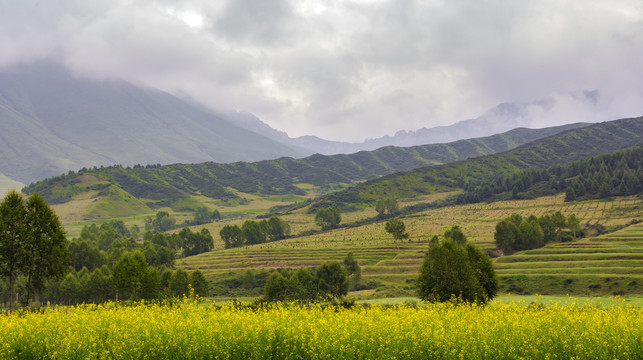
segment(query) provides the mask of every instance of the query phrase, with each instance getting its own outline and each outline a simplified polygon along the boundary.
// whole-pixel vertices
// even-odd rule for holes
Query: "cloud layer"
[[[270,0],[187,1],[151,0],[79,0],[25,1],[0,0],[0,66],[46,59],[56,61],[85,76],[115,77],[189,97],[217,109],[244,109],[254,113],[274,127],[288,132],[292,136],[313,134],[330,139],[357,141],[394,132],[443,125],[477,116],[501,102],[512,101],[527,102],[543,98],[561,99],[550,113],[541,115],[543,125],[559,122],[607,120],[643,114],[643,4],[638,0],[539,1],[419,0],[354,0],[350,1]],[[575,96],[585,90],[597,90],[598,97],[588,103],[586,96]]]

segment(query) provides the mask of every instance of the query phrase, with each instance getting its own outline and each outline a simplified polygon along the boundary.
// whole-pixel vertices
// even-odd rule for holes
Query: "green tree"
[[[180,297],[189,294],[189,287],[190,283],[189,278],[187,272],[181,269],[175,270],[170,278],[169,285],[170,290],[173,296]]]
[[[451,227],[452,228],[445,231],[444,236],[445,238],[449,238],[454,240],[455,241],[460,245],[462,245],[466,243],[467,239],[465,235],[461,229],[458,225],[454,225]]]
[[[179,236],[182,241],[183,252],[185,256],[189,256],[198,254],[206,252],[211,250],[214,246],[214,242],[212,237],[210,233],[206,228],[202,228],[201,232],[193,232],[188,228],[184,228],[179,232]]]
[[[244,245],[244,239],[242,230],[236,225],[225,225],[220,231],[219,235],[224,242],[226,248],[230,248],[242,246]]]
[[[283,239],[290,234],[290,226],[278,216],[274,215],[269,218],[267,222],[268,232],[271,241],[279,240]]]
[[[344,259],[343,263],[349,278],[349,283],[353,288],[360,282],[361,278],[361,269],[358,262],[354,257],[353,253],[350,251]]]
[[[562,229],[566,227],[567,225],[566,219],[564,215],[559,211],[558,211],[552,215],[551,218],[555,228],[557,229],[558,239],[559,242],[562,241]]]
[[[194,293],[200,297],[207,297],[209,292],[209,288],[208,283],[204,276],[202,272],[197,269],[190,273],[189,281],[192,286]]]
[[[576,215],[572,213],[567,219],[567,225],[568,227],[572,232],[574,239],[576,239],[576,232],[579,228],[580,224],[580,220]]]
[[[152,224],[152,228],[156,231],[167,231],[176,228],[176,220],[170,216],[168,212],[163,211],[159,211],[156,215],[155,219],[153,219]]]
[[[243,224],[241,228],[244,237],[247,244],[260,244],[265,242],[266,240],[265,236],[262,230],[260,225],[256,222],[251,220],[246,220]]]
[[[388,199],[379,200],[376,204],[376,210],[378,213],[378,217],[382,218],[390,217],[395,215],[399,212],[399,207],[398,202],[394,199],[390,198]]]
[[[13,310],[13,305],[15,290],[15,283],[25,257],[26,257],[24,245],[25,239],[25,224],[24,226],[26,211],[22,195],[13,190],[5,196],[0,204],[0,276],[4,277],[8,279],[8,284],[9,308]]]
[[[333,229],[337,227],[341,221],[341,213],[337,205],[334,204],[329,207],[319,209],[316,213],[315,219],[315,223],[319,226],[321,226],[322,230],[328,230]]]
[[[143,255],[139,251],[132,252],[127,252],[123,254],[113,267],[112,271],[112,275],[115,288],[119,294],[126,297],[137,301],[142,294],[150,291],[148,282],[155,279],[149,273],[150,269]]]
[[[346,271],[342,265],[338,262],[326,262],[315,269],[315,280],[317,284],[320,296],[324,299],[330,300],[334,298],[339,299],[348,294],[348,279]]]
[[[448,301],[454,297],[466,302],[475,302],[484,303],[493,298],[497,292],[497,282],[494,270],[488,257],[471,244],[460,245],[449,237],[437,244],[431,244],[423,262],[417,281],[418,295],[422,300],[432,302],[443,302]]]
[[[518,232],[518,230],[513,222],[506,220],[504,220],[497,223],[495,229],[494,237],[496,246],[502,250],[504,254],[511,254],[515,249],[516,235]]]
[[[407,233],[404,222],[397,218],[392,218],[387,221],[385,225],[385,230],[393,236],[397,247],[398,245],[398,241],[409,238],[409,233]]]

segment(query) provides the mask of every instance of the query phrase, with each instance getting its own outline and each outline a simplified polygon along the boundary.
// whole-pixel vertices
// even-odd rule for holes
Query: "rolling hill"
[[[183,199],[198,196],[222,200],[239,200],[246,194],[266,196],[271,195],[311,195],[301,187],[311,185],[317,189],[331,189],[337,186],[346,186],[362,181],[397,172],[424,166],[446,163],[477,156],[505,151],[530,141],[571,129],[580,128],[588,124],[578,124],[536,130],[528,129],[516,129],[506,133],[478,139],[462,140],[447,144],[434,144],[407,148],[387,147],[370,152],[331,156],[315,155],[303,159],[283,158],[252,163],[242,162],[227,164],[209,162],[197,164],[178,164],[163,166],[135,166],[131,168],[116,166],[92,170],[85,169],[34,183],[24,189],[25,193],[40,192],[50,203],[58,204],[81,198],[86,199],[89,193],[97,201],[105,197],[110,187],[115,187],[152,207],[169,206],[187,208]],[[198,206],[199,202],[193,201],[191,207]]]
[[[334,203],[347,208],[385,198],[411,198],[432,193],[455,191],[460,191],[474,184],[490,181],[498,175],[507,174],[528,169],[543,169],[556,164],[565,164],[588,157],[604,154],[640,145],[643,141],[643,117],[605,122],[563,132],[549,137],[534,141],[502,153],[474,158],[437,166],[420,168],[406,172],[397,173],[362,183],[348,189],[329,194],[317,200],[317,204]]]

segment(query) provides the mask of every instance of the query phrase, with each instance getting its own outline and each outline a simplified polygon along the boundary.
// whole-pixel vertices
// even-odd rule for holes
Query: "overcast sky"
[[[288,132],[292,137],[311,133],[327,139],[356,141],[396,132],[449,124],[478,116],[501,102],[528,102],[545,98],[557,99],[557,110],[543,116],[543,126],[555,122],[596,121],[643,115],[643,0],[540,0],[536,1],[490,0],[390,0],[317,1],[297,0],[187,0],[0,0],[0,66],[45,59],[55,60],[80,73],[100,77],[115,77],[190,97],[218,109],[248,110],[275,128]],[[574,95],[586,90],[597,90],[599,95],[590,104]]]

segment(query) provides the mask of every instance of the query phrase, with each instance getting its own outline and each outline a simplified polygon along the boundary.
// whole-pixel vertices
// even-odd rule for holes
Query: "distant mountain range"
[[[74,170],[119,164],[126,166],[153,164],[194,163],[209,161],[221,163],[275,159],[283,156],[300,158],[313,154],[347,154],[389,146],[411,146],[452,141],[487,136],[513,129],[532,125],[525,116],[527,108],[551,106],[545,102],[522,104],[502,104],[480,117],[452,125],[408,132],[401,131],[394,135],[357,143],[329,141],[313,136],[291,138],[284,132],[273,129],[249,112],[216,112],[166,93],[136,86],[121,80],[101,81],[75,76],[59,66],[48,63],[37,63],[0,69],[0,188],[14,186],[39,180]]]
[[[0,73],[0,172],[12,179],[27,183],[85,167],[118,164],[128,165],[145,164],[193,163],[206,161],[227,162],[272,159],[284,156],[302,157],[306,154],[256,133],[242,128],[221,116],[165,93],[150,89],[143,89],[121,81],[97,81],[74,77],[59,67],[48,64],[38,64],[11,68]]]

